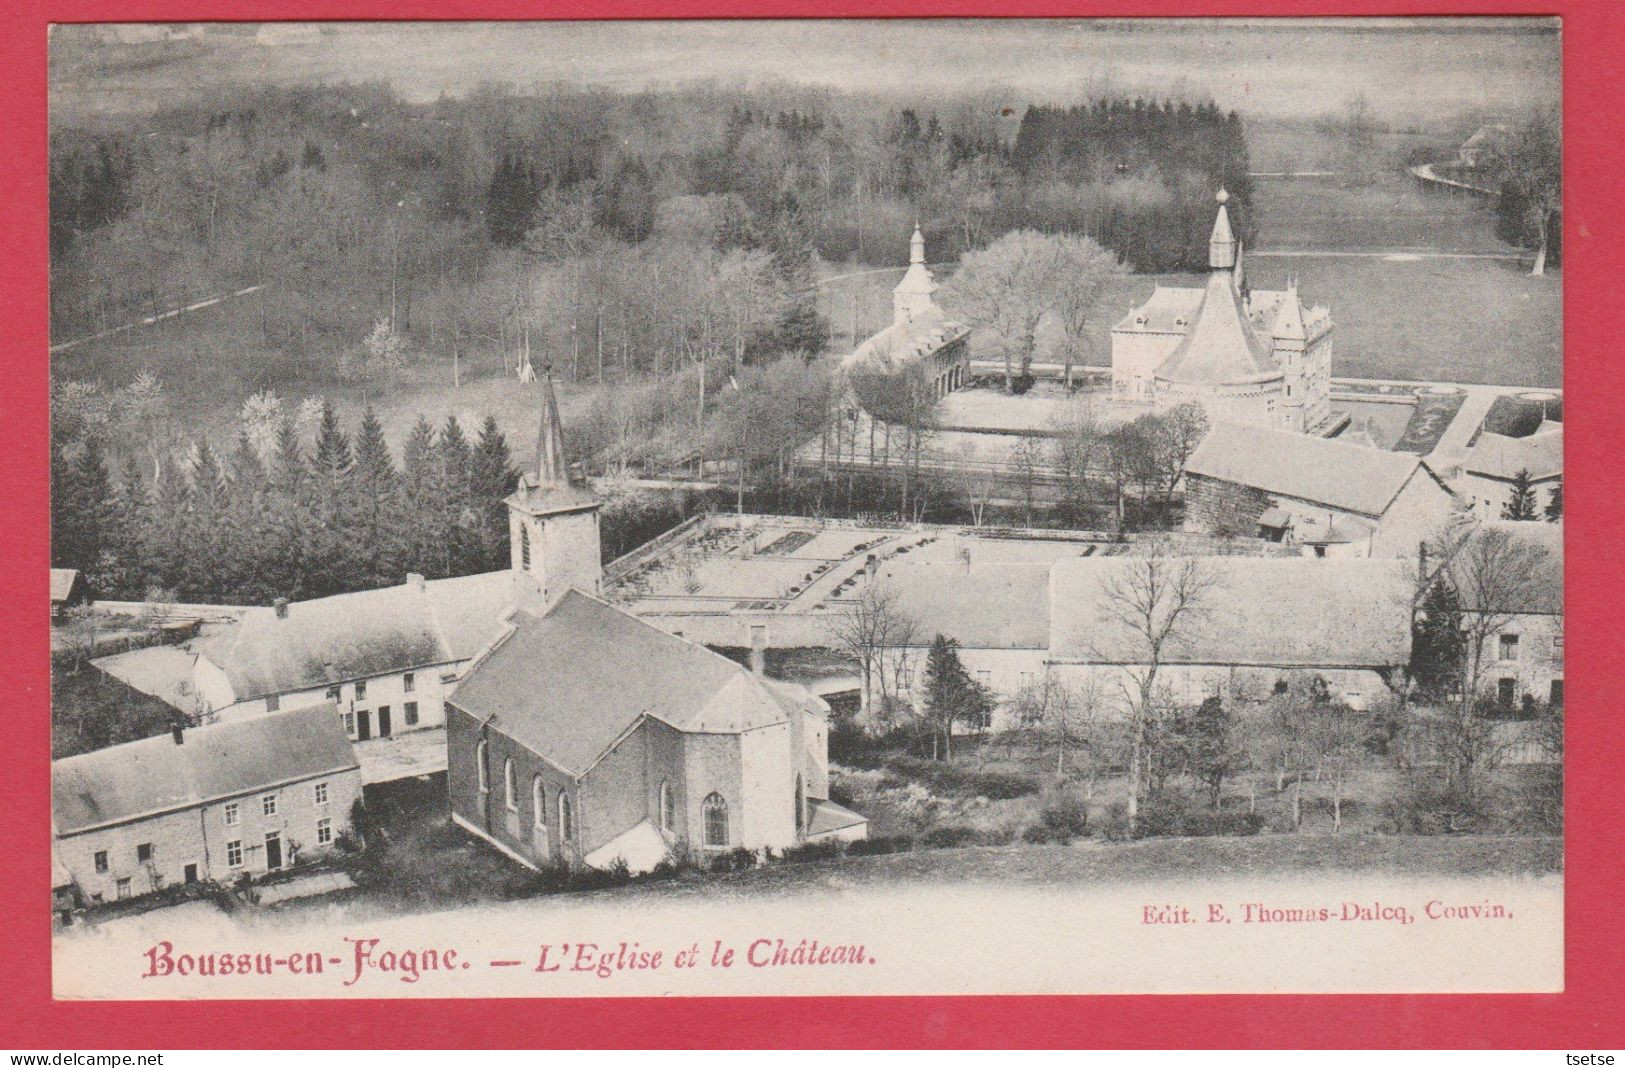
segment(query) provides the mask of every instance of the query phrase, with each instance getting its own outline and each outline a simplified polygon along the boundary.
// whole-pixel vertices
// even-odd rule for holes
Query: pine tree
[[[470,484],[472,501],[482,518],[481,542],[479,556],[479,570],[497,570],[508,566],[510,560],[508,510],[504,502],[516,487],[518,473],[513,465],[510,449],[493,416],[487,415],[477,438],[471,463]]]
[[[350,476],[353,465],[353,456],[349,439],[342,429],[332,401],[324,401],[319,422],[312,465],[312,477],[306,481],[302,497],[305,513],[314,520],[305,530],[304,548],[306,555],[305,575],[309,596],[323,596],[344,591],[352,587],[357,571],[357,557],[364,549],[358,542],[350,490]]]
[[[369,587],[387,585],[398,581],[401,573],[400,560],[404,553],[400,538],[401,514],[400,482],[379,422],[373,409],[367,406],[356,434],[350,489],[358,546],[358,581]]]
[[[456,416],[449,416],[436,441],[436,449],[443,492],[441,507],[446,556],[443,573],[450,575],[469,574],[481,569],[478,547],[480,541],[481,517],[475,503],[472,484],[473,452]]]
[[[1527,469],[1521,469],[1515,474],[1509,498],[1502,510],[1501,518],[1518,521],[1528,521],[1537,519],[1536,498],[1531,475]]]
[[[958,641],[937,633],[928,651],[925,672],[925,705],[927,714],[933,725],[933,755],[951,760],[954,726],[957,722],[981,726],[991,707],[991,702],[985,690],[971,678],[960,659]]]
[[[1552,489],[1547,506],[1544,511],[1544,516],[1548,522],[1557,522],[1563,519],[1563,487],[1560,482]]]
[[[404,567],[430,577],[445,577],[445,531],[443,527],[441,505],[444,495],[434,432],[426,417],[420,416],[404,445],[402,471]]]
[[[1440,699],[1454,693],[1459,688],[1464,644],[1460,606],[1456,591],[1443,581],[1436,581],[1429,589],[1416,616],[1414,625],[1410,674],[1422,694],[1433,699]]]

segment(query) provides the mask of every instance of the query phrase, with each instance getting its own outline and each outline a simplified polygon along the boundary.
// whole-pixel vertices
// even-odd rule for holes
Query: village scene
[[[161,917],[390,916],[597,896],[615,908],[689,894],[747,901],[764,894],[1013,882],[1067,892],[1129,879],[1200,880],[1209,872],[1557,876],[1562,870],[1564,685],[1561,83],[1556,23],[1511,19],[1453,23],[952,23],[599,25],[185,24],[56,27],[51,43],[52,904],[59,942]]]

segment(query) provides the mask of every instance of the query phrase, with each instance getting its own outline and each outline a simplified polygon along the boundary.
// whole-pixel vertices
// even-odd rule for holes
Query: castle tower
[[[1295,282],[1291,282],[1282,300],[1272,331],[1272,353],[1283,374],[1283,391],[1280,399],[1284,429],[1301,432],[1305,429],[1311,400],[1306,379],[1309,369],[1306,365],[1307,333],[1302,307]]]
[[[560,417],[549,365],[543,374],[537,465],[534,471],[522,472],[517,490],[506,501],[510,514],[511,567],[535,578],[548,601],[572,587],[597,595],[601,585],[601,548],[598,512],[602,504],[567,461]]]
[[[931,272],[926,266],[924,237],[917,224],[911,239],[910,265],[904,276],[894,290],[894,323],[899,325],[913,322],[934,307],[933,296],[938,287]]]
[[[1216,271],[1221,270],[1232,271],[1236,268],[1238,260],[1238,245],[1231,228],[1226,205],[1229,198],[1227,191],[1221,188],[1216,195],[1219,208],[1210,239],[1210,268]]]

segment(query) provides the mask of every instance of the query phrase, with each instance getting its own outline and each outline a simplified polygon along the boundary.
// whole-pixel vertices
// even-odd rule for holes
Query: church
[[[867,821],[829,799],[828,705],[802,687],[765,677],[766,627],[754,629],[751,668],[651,625],[600,599],[599,501],[567,458],[550,374],[544,378],[538,464],[509,499],[514,570],[530,576],[543,592],[543,604],[514,607],[446,700],[448,790],[453,821],[529,867],[625,865],[642,872],[673,856],[785,847],[820,840],[866,837]]]
[[[1330,409],[1333,322],[1327,307],[1304,305],[1294,282],[1282,290],[1250,290],[1245,279],[1242,248],[1232,228],[1227,209],[1228,194],[1218,191],[1218,209],[1209,244],[1209,275],[1202,288],[1158,287],[1144,304],[1131,310],[1112,330],[1112,387],[1114,399],[1162,411],[1191,401],[1202,406],[1210,419],[1320,436],[1334,435],[1347,420]]]

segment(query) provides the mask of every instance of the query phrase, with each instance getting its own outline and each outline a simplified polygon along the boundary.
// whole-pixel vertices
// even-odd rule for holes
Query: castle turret
[[[938,287],[931,272],[926,266],[924,237],[917,224],[911,239],[909,268],[894,290],[894,323],[901,324],[912,322],[934,307],[933,296]]]
[[[1287,429],[1302,431],[1307,421],[1305,415],[1311,400],[1306,379],[1310,370],[1306,365],[1307,333],[1302,306],[1295,282],[1290,282],[1277,312],[1272,332],[1273,355],[1283,374],[1282,417]]]
[[[1227,191],[1221,188],[1216,196],[1219,207],[1210,239],[1210,269],[1232,271],[1237,265],[1237,243],[1231,227],[1226,205],[1229,198]]]
[[[579,470],[568,462],[550,365],[543,373],[537,461],[534,470],[521,473],[517,489],[506,501],[510,514],[511,567],[534,577],[549,600],[573,587],[596,595],[601,586],[601,547],[598,512],[602,503],[587,486]]]

